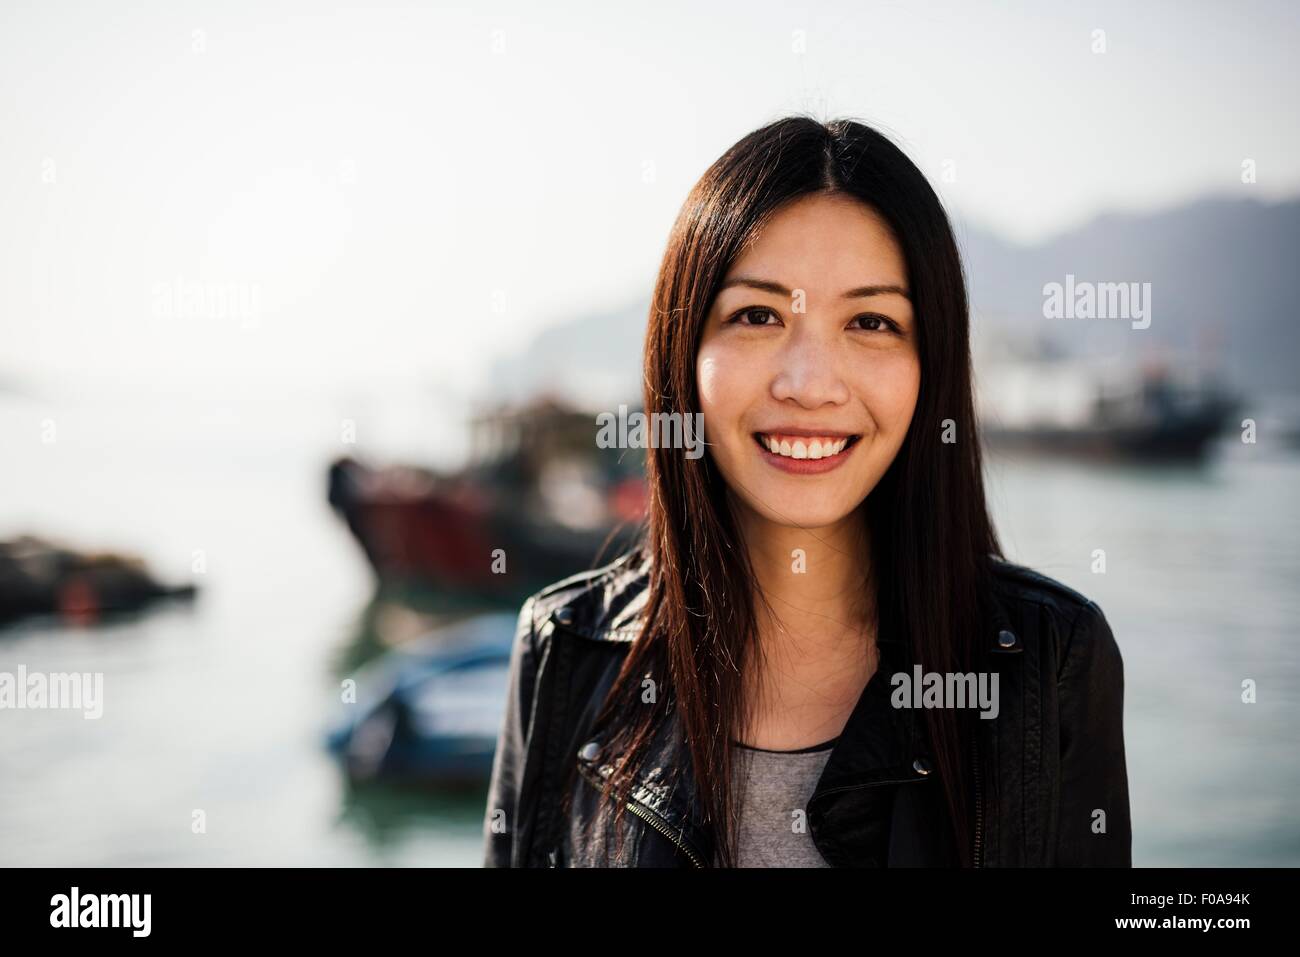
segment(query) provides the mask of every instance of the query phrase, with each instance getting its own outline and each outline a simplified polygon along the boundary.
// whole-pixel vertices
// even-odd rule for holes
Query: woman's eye
[[[857,327],[866,331],[894,331],[898,328],[893,321],[883,316],[871,314],[856,317],[853,322]]]
[[[759,307],[752,307],[740,310],[728,322],[744,325],[758,326],[775,325],[779,320],[775,313],[770,309]],[[744,321],[749,318],[755,321]]]

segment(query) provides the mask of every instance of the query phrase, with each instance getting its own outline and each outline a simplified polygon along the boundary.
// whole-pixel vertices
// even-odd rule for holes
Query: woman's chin
[[[861,501],[846,498],[842,502],[833,496],[818,496],[815,502],[808,493],[781,490],[765,496],[760,492],[757,497],[746,496],[746,504],[762,519],[775,525],[803,529],[824,528],[834,526],[842,522],[852,514]]]

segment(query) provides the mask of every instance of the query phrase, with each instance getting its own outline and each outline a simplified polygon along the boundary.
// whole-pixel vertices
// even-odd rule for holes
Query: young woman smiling
[[[644,358],[646,413],[703,414],[708,454],[692,461],[681,449],[648,448],[649,515],[642,546],[607,566],[560,581],[523,604],[485,820],[485,864],[492,866],[1000,866],[1130,864],[1130,820],[1122,725],[1123,661],[1097,604],[1061,583],[1003,559],[986,508],[972,394],[967,301],[961,264],[948,218],[922,173],[891,141],[861,123],[791,117],[744,137],[713,164],[691,192],[671,233],[652,301]],[[892,678],[914,668],[950,678],[984,674],[1000,696],[992,720],[969,700],[916,709],[910,695],[891,695]]]

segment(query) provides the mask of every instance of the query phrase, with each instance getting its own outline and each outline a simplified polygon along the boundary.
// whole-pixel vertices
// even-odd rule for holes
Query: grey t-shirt
[[[806,805],[814,790],[837,739],[794,751],[773,751],[736,744],[734,777],[738,791],[739,821],[736,867],[829,867],[813,842],[806,817]]]

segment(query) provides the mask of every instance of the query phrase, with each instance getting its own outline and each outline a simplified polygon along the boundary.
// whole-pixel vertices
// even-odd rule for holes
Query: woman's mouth
[[[836,468],[846,460],[859,439],[860,435],[791,435],[779,433],[752,433],[765,461],[776,467],[793,474],[818,474]]]

